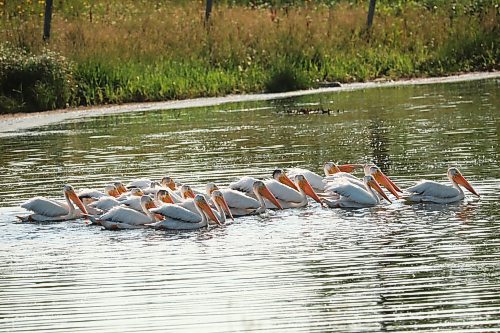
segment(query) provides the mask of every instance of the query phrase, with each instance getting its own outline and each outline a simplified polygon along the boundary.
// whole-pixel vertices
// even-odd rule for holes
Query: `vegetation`
[[[163,100],[246,92],[281,91],[314,87],[324,81],[354,82],[383,78],[393,79],[422,76],[446,75],[450,73],[498,69],[500,56],[498,47],[500,34],[498,4],[493,0],[457,0],[453,2],[441,0],[408,1],[402,0],[378,0],[373,28],[368,32],[366,28],[367,1],[297,1],[252,1],[236,0],[216,1],[209,24],[204,23],[204,1],[88,0],[55,1],[51,39],[46,44],[42,39],[44,1],[0,1],[0,63],[0,112],[44,110],[66,106]]]

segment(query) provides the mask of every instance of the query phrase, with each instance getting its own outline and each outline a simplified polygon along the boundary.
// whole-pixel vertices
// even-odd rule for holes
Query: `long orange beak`
[[[280,178],[279,176],[279,181],[284,184],[298,191],[298,189],[297,187],[291,180],[287,175],[283,174],[281,174]]]
[[[379,170],[377,170],[373,175],[373,176],[378,183],[383,186],[398,199],[400,199],[400,197],[397,191],[393,186],[392,183],[388,177]]]
[[[339,165],[337,166],[340,171],[343,172],[351,173],[355,170],[359,168],[363,168],[363,165],[361,164],[345,164],[343,165]]]
[[[234,222],[234,218],[230,210],[224,197],[218,196],[216,196],[215,199],[217,202],[222,208],[225,213],[230,216],[230,217]]]
[[[154,202],[149,202],[145,205],[147,209],[157,208]]]
[[[201,209],[208,215],[209,219],[210,219],[215,222],[219,225],[222,225],[220,221],[213,212],[212,210],[206,202],[199,202],[198,204]]]
[[[265,198],[272,202],[277,208],[281,210],[283,209],[282,207],[276,198],[269,190],[267,187],[262,187],[264,188],[260,188],[260,194]]]
[[[114,197],[116,197],[120,196],[120,193],[118,189],[115,189],[111,190],[109,194]]]
[[[395,190],[401,193],[403,193],[403,191],[388,177],[384,174],[382,172],[382,174],[387,180]]]
[[[168,194],[166,195],[161,196],[161,198],[160,198],[162,202],[167,203],[174,204],[174,202],[170,195]]]
[[[326,170],[328,174],[328,175],[332,175],[336,173],[341,172],[341,171],[338,166],[335,166],[331,167]]]
[[[481,196],[474,190],[474,189],[466,179],[461,175],[457,175],[453,177],[457,184],[459,184],[463,186],[469,191],[475,195],[479,197]]]
[[[299,186],[301,187],[305,194],[309,196],[317,202],[320,203],[323,207],[323,204],[321,200],[315,192],[308,181],[305,178],[299,181]]]
[[[175,182],[173,181],[171,181],[167,183],[167,187],[174,191],[176,190]]]
[[[192,190],[188,190],[184,192],[185,199],[186,198],[193,198],[194,200],[195,196],[195,195],[193,191]]]
[[[123,184],[121,184],[121,185],[117,187],[117,189],[120,195],[121,194],[126,193],[127,191],[127,190]]]
[[[82,213],[87,214],[89,214],[88,213],[82,201],[78,197],[74,191],[72,191],[68,193],[69,198],[74,202],[81,211]]]
[[[372,180],[368,182],[369,186],[370,186],[374,189],[386,200],[390,203],[392,203],[392,202],[387,196],[377,182],[373,180]]]

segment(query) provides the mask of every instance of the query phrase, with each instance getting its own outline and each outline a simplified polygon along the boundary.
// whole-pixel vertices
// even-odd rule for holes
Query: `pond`
[[[158,331],[190,332],[279,331],[288,332],[446,330],[478,332],[500,330],[500,150],[499,142],[500,116],[499,79],[455,83],[370,89],[348,92],[310,95],[269,101],[246,102],[199,108],[117,114],[69,120],[0,138],[0,331],[77,332],[82,331],[119,332]],[[223,186],[243,175],[268,178],[276,167],[304,167],[320,173],[323,162],[358,163],[375,162],[404,189],[423,178],[446,182],[446,168],[456,165],[481,195],[480,199],[467,194],[465,201],[449,205],[422,204],[410,205],[397,201],[371,208],[353,210],[325,209],[312,202],[308,207],[237,219],[226,226],[191,232],[171,232],[148,230],[104,231],[80,220],[48,224],[17,224],[15,216],[24,212],[18,205],[34,195],[60,197],[62,184],[71,183],[75,188],[100,187],[114,179],[126,181],[140,176],[158,179],[166,175],[201,190],[209,180]],[[288,115],[289,109],[331,109],[331,114]]]

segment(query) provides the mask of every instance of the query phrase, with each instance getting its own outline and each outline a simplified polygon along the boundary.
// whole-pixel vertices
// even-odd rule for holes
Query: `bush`
[[[13,47],[8,44],[0,45],[0,113],[15,112],[33,112],[66,107],[71,102],[76,86],[73,79],[71,64],[63,57],[52,51],[44,50],[41,54],[37,55],[30,54],[22,49]]]
[[[266,92],[282,92],[289,91],[306,89],[310,87],[311,83],[304,69],[299,66],[295,66],[292,64],[280,64],[272,70],[269,78],[265,83],[265,88]]]

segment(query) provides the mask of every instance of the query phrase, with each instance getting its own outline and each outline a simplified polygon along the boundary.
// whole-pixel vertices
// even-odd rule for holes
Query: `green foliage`
[[[11,112],[28,112],[45,110],[65,107],[70,101],[75,87],[72,75],[72,70],[70,65],[65,58],[51,51],[46,50],[38,55],[31,55],[21,49],[12,47],[6,43],[0,46],[0,113]]]

